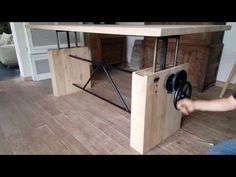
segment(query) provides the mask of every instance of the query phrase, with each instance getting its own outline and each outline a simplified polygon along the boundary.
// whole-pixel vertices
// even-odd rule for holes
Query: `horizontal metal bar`
[[[172,36],[166,36],[158,37],[158,39],[165,39],[178,38],[179,36],[180,35],[176,35]]]
[[[110,65],[106,66],[108,68],[117,70],[125,72],[131,74],[133,71],[128,70],[121,68],[113,66],[108,66]]]
[[[131,112],[129,111],[128,111],[123,107],[112,102],[94,93],[90,91],[85,89],[82,87],[81,87],[78,85],[74,83],[71,85],[75,85],[74,86],[79,88],[88,93],[101,99],[119,108],[129,113]]]
[[[59,30],[55,30],[58,32],[66,32],[68,31]]]
[[[108,68],[114,69],[125,72],[130,73],[134,72],[132,71],[121,68],[113,66],[111,66],[105,63],[101,62],[97,62],[83,58],[77,56],[71,55],[69,55],[70,57],[84,61],[90,62],[91,63],[95,65],[106,66]]]

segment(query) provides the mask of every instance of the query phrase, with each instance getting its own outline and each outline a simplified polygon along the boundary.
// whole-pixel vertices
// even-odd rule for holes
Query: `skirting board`
[[[20,76],[22,77],[19,78],[23,81],[32,81],[32,77],[31,76],[27,77]]]
[[[221,81],[216,81],[215,86],[223,88],[225,84],[225,82]],[[236,89],[236,85],[235,87],[236,84],[230,83],[227,89],[233,90]]]

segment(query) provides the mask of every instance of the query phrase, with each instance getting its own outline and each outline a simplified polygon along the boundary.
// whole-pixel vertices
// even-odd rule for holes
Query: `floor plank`
[[[85,92],[81,91],[77,93],[61,97],[54,97],[52,93],[51,80],[35,82],[29,81],[23,81],[19,79],[0,81],[0,154],[125,154],[139,154],[129,146],[130,124],[130,114]],[[191,155],[194,154],[206,154],[208,149],[211,145],[236,136],[236,111],[232,111],[221,113],[196,112],[188,116],[183,117],[181,129],[147,153],[149,155],[158,155],[181,154]],[[111,85],[107,81],[102,81],[105,76],[98,75],[93,82],[93,91],[100,95],[104,96],[118,104],[121,104],[119,99],[112,89]],[[131,75],[123,74],[111,71],[111,75],[117,84],[129,107],[130,106],[131,80]],[[213,87],[200,94],[195,88],[193,92],[193,99],[213,99],[218,97],[221,89],[217,87]],[[231,94],[229,90],[225,93],[225,98]]]

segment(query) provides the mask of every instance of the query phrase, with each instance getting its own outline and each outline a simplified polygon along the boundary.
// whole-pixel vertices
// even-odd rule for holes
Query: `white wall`
[[[20,68],[20,75],[23,77],[30,77],[32,74],[30,59],[29,59],[27,46],[25,36],[23,23],[15,23],[11,22],[10,24],[12,32],[14,42],[17,56],[19,68]]]
[[[134,36],[127,36],[127,58],[128,62],[132,62],[131,61],[132,50],[134,45],[135,40],[142,40],[143,38],[144,37]],[[144,25],[144,22],[116,22],[116,24],[123,25]]]
[[[233,66],[236,61],[236,22],[228,22],[227,25],[231,25],[232,27],[230,31],[226,31],[223,40],[224,46],[223,50],[220,64],[217,77],[217,80],[225,82]],[[235,83],[236,81],[236,74],[233,79],[232,78],[231,83]]]
[[[19,65],[20,71],[22,77],[31,77],[35,81],[42,80],[50,78],[50,74],[48,62],[48,48],[57,48],[56,33],[52,31],[36,30],[25,29],[25,23],[20,23],[10,22],[11,27],[14,41]],[[65,38],[65,34],[60,34],[60,41],[61,47],[67,46]],[[78,45],[83,45],[84,43],[83,37],[82,33],[78,33],[77,37],[79,42]],[[42,24],[54,24],[54,22],[34,22],[33,24],[37,23]],[[71,46],[75,45],[73,41],[74,37],[74,33],[71,33]],[[73,24],[78,24],[81,22],[73,22]],[[65,22],[61,22],[57,24],[62,24]]]

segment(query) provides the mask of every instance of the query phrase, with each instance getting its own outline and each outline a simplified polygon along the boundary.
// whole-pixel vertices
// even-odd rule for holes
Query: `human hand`
[[[179,101],[178,101],[177,105],[177,109],[181,111],[183,114],[188,115],[194,111],[195,111],[195,108],[194,101],[184,98],[186,99],[183,99]]]

